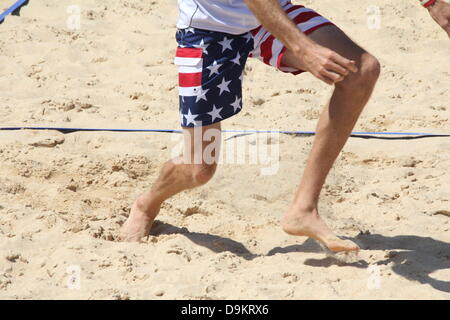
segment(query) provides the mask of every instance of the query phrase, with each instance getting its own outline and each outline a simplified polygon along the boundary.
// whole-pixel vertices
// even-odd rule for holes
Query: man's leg
[[[337,83],[331,99],[321,115],[316,128],[317,133],[304,173],[292,204],[290,208],[283,218],[282,224],[284,231],[292,235],[307,236],[319,240],[332,251],[352,251],[360,249],[351,241],[339,239],[320,218],[318,211],[318,202],[320,193],[329,171],[346,142],[373,90],[380,73],[380,65],[376,58],[371,55],[357,45],[335,26],[326,26],[311,33],[310,37],[320,45],[330,48],[344,57],[356,61],[359,69],[358,73],[350,74],[341,82]],[[304,66],[287,51],[282,60],[283,65],[305,70]]]
[[[186,128],[183,130],[184,138],[184,151],[183,156],[166,162],[163,167],[157,180],[149,191],[138,197],[132,206],[129,217],[122,227],[122,239],[126,241],[138,241],[143,237],[147,236],[155,219],[159,212],[161,205],[165,200],[182,191],[200,186],[208,182],[213,176],[216,169],[219,150],[220,148],[220,123],[216,123],[212,125],[195,128]],[[213,158],[204,155],[204,149],[209,146],[208,150],[212,150],[211,154]],[[208,135],[204,134],[208,131]]]

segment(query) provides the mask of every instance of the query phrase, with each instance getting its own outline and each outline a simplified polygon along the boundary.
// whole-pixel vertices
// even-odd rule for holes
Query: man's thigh
[[[318,44],[328,48],[336,52],[347,59],[353,60],[357,63],[359,67],[363,57],[367,52],[352,40],[340,29],[334,25],[329,25],[316,30],[310,34],[308,36]],[[301,70],[306,70],[305,66],[290,50],[286,50],[286,52],[283,56],[281,62],[284,66]]]

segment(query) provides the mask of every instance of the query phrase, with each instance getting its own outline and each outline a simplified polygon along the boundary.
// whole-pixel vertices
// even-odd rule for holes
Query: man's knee
[[[366,89],[368,90],[372,90],[376,83],[380,75],[381,69],[380,63],[377,58],[367,52],[361,56],[361,60],[359,64],[359,68],[358,72],[349,74],[343,81],[337,84],[337,86],[340,86],[346,89],[355,90],[355,89],[362,90]]]
[[[206,165],[208,164],[202,164],[200,165],[194,165],[193,172],[192,171],[194,181],[196,185],[201,185],[205,184],[209,181],[211,180],[215,173],[217,166],[216,164]]]
[[[370,81],[374,83],[377,81],[380,75],[381,71],[381,65],[378,59],[372,55],[368,54],[362,62],[362,66],[361,67],[363,71],[363,76],[365,80]]]

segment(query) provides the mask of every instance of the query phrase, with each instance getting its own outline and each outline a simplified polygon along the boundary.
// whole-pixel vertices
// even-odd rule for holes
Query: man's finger
[[[348,75],[349,74],[349,70],[331,61],[325,65],[326,69],[337,73],[344,77]]]
[[[320,73],[316,75],[317,78],[322,81],[328,84],[328,85],[332,85],[335,83],[332,80],[324,76],[323,77]]]
[[[330,71],[326,69],[324,69],[321,73],[321,75],[332,81],[332,84],[342,81],[344,78],[343,76],[339,74],[332,71]]]
[[[357,72],[358,70],[357,66],[355,61],[347,59],[343,57],[337,53],[335,53],[332,57],[333,61],[338,64],[347,69],[353,72]]]

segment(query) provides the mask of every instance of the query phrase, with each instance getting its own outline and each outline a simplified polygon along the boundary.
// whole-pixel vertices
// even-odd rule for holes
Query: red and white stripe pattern
[[[430,7],[432,5],[437,1],[435,0],[420,0],[420,1],[423,7],[424,6],[426,8]]]
[[[202,81],[203,59],[203,48],[184,48],[178,47],[176,53],[175,64],[179,66],[179,92],[180,96],[198,96],[201,92]]]
[[[283,54],[286,49],[284,45],[273,36],[268,30],[261,26],[251,32],[254,38],[255,48],[251,54],[251,56],[261,60],[266,64],[273,66],[285,72],[299,73],[299,70],[281,65],[281,59]],[[332,25],[331,22],[313,10],[300,5],[295,5],[289,3],[284,6],[284,10],[292,21],[294,21],[303,33],[308,34],[325,25]]]

